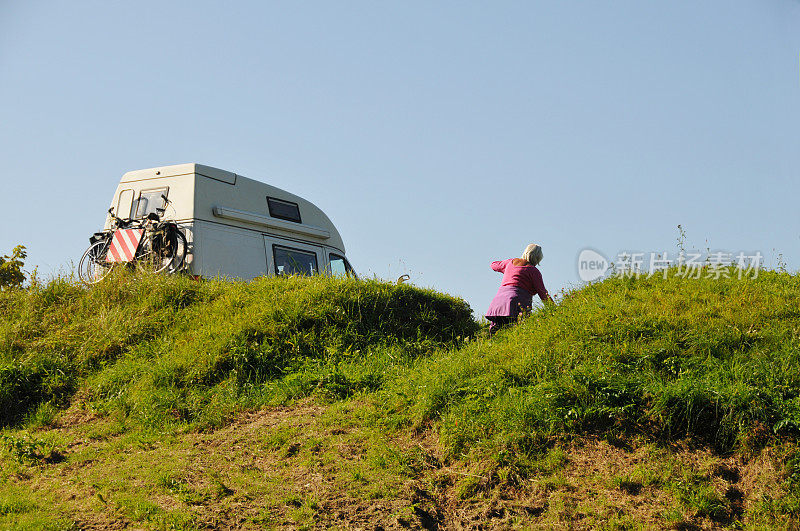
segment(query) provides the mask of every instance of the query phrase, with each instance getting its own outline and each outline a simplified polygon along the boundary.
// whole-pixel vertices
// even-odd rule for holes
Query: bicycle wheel
[[[108,244],[108,240],[102,240],[94,243],[85,251],[78,265],[78,277],[84,284],[91,285],[100,281],[108,275],[112,269],[113,265],[106,262],[106,256]]]
[[[185,235],[179,228],[174,232],[176,239],[176,245],[175,247],[171,273],[177,272],[182,270],[185,264],[185,262],[188,246],[187,240]]]
[[[180,270],[184,264],[187,247],[187,241],[183,233],[178,230],[168,230],[164,234],[150,240],[146,243],[145,247],[146,251],[141,257],[137,259],[137,265],[155,273],[166,273],[170,274]]]

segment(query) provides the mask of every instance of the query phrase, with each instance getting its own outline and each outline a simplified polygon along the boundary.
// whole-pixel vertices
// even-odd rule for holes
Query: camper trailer
[[[311,202],[273,186],[230,172],[199,164],[191,163],[128,172],[124,174],[115,193],[111,207],[118,217],[143,218],[152,213],[163,214],[164,218],[174,220],[185,233],[189,246],[185,267],[189,274],[207,277],[220,276],[247,279],[265,275],[298,274],[312,274],[356,275],[345,257],[345,248],[339,232],[327,216]],[[112,218],[109,214],[105,227],[112,227]]]

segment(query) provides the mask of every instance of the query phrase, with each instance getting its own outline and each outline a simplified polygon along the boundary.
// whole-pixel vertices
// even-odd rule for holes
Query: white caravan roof
[[[115,195],[115,205],[123,191],[132,189],[134,197],[144,190],[168,187],[168,196],[174,209],[174,217],[176,221],[202,220],[283,235],[290,238],[299,238],[318,242],[345,253],[345,248],[339,232],[323,211],[307,200],[276,187],[227,171],[195,163],[189,163],[131,171],[124,174]],[[173,214],[171,209],[166,213]]]

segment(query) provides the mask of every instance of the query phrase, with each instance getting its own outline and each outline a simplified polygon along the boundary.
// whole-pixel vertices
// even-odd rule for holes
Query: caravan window
[[[293,274],[306,275],[312,275],[318,273],[317,258],[315,253],[276,245],[273,245],[273,252],[275,267],[275,273],[278,275],[289,275]]]
[[[354,277],[355,275],[352,268],[345,258],[332,252],[329,256],[331,274],[335,276],[341,276]]]
[[[124,217],[130,213],[131,211],[133,201],[134,193],[133,189],[125,189],[119,195],[117,207],[115,213],[117,216]]]
[[[131,218],[142,218],[151,213],[163,214],[163,210],[157,211],[165,207],[165,201],[162,195],[166,197],[168,194],[168,188],[164,188],[145,190],[141,191],[138,200],[132,205],[131,214]]]
[[[276,218],[301,223],[299,204],[270,197],[267,197],[268,207],[270,216]]]

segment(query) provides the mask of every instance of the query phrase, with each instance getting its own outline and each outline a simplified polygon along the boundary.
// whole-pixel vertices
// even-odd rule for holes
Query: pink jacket
[[[538,294],[542,300],[546,299],[548,295],[544,285],[541,273],[535,266],[530,265],[520,266],[516,266],[512,264],[513,259],[492,262],[491,267],[494,271],[503,273],[503,278],[500,286],[511,286],[523,288],[531,294]]]

